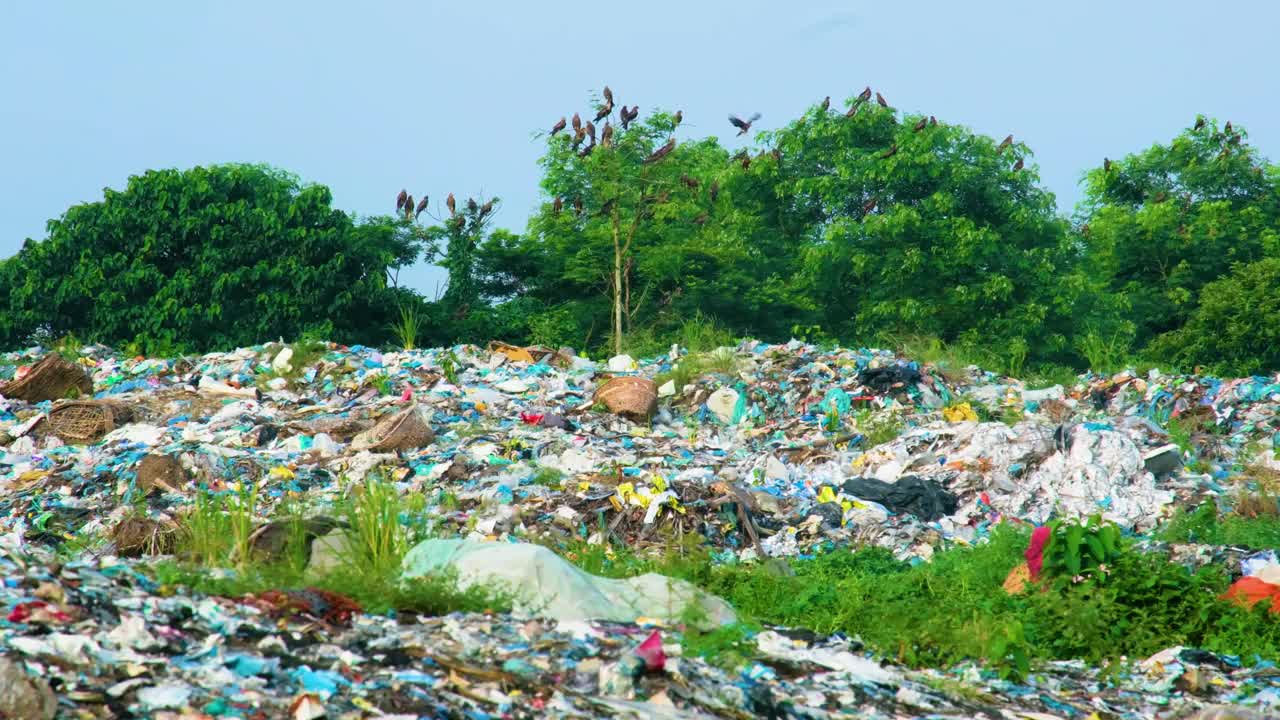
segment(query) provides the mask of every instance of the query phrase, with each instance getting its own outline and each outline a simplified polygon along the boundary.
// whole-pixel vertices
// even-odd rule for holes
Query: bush
[[[1183,328],[1160,337],[1153,343],[1152,354],[1171,358],[1189,365],[1203,365],[1220,372],[1234,374],[1262,374],[1280,370],[1280,258],[1267,258],[1253,263],[1237,265],[1229,275],[1208,284],[1201,290],[1199,305]]]

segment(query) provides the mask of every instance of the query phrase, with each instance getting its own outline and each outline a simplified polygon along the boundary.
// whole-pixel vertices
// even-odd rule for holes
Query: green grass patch
[[[1274,516],[1263,515],[1252,517],[1245,517],[1234,513],[1220,514],[1215,503],[1211,500],[1203,503],[1193,511],[1180,511],[1159,531],[1158,536],[1166,542],[1177,543],[1195,543],[1222,546],[1244,547],[1256,550],[1280,549],[1280,524]]]

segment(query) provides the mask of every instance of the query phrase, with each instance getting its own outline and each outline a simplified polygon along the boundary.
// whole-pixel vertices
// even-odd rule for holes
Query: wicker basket
[[[434,433],[422,416],[416,404],[382,420],[375,427],[354,439],[352,447],[355,450],[369,450],[373,452],[391,452],[422,447],[430,443],[434,438]]]
[[[185,474],[178,458],[172,455],[148,454],[139,461],[136,466],[136,487],[147,495],[157,488],[171,492],[176,492],[184,483]]]
[[[600,386],[594,395],[594,402],[604,404],[610,412],[637,421],[647,421],[657,409],[657,388],[653,381],[645,378],[630,376],[612,377]]]
[[[42,401],[63,399],[74,389],[82,395],[92,395],[93,385],[92,381],[82,368],[72,363],[55,353],[46,356],[41,360],[21,379],[12,381],[0,386],[0,394],[7,398],[19,399],[34,404]]]
[[[37,427],[41,433],[46,435],[53,434],[68,444],[91,444],[100,440],[118,426],[130,422],[133,416],[132,410],[123,404],[97,401],[71,401],[57,404]]]

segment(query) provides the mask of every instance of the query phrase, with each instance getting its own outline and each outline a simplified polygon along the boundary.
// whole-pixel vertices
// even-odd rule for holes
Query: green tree
[[[782,161],[775,193],[792,204],[777,215],[804,256],[804,279],[811,306],[817,309],[823,329],[847,340],[868,341],[909,334],[923,334],[1002,349],[1006,357],[1052,357],[1069,351],[1072,314],[1086,293],[1083,279],[1075,271],[1080,249],[1070,241],[1065,222],[1056,217],[1053,197],[1040,186],[1022,143],[1003,145],[963,128],[919,116],[900,116],[893,110],[854,98],[851,114],[814,107],[797,121],[763,138],[778,150]]]
[[[1199,365],[1227,374],[1256,374],[1273,373],[1280,369],[1280,257],[1271,257],[1251,263],[1239,265],[1228,275],[1207,284],[1201,289],[1197,306],[1183,326],[1157,338],[1152,345],[1152,355],[1181,363],[1188,367]]]
[[[1277,239],[1280,235],[1280,202],[1274,177],[1267,174],[1267,166],[1246,140],[1245,130],[1201,119],[1167,145],[1157,145],[1090,171],[1085,178],[1086,195],[1078,213],[1082,238],[1087,244],[1094,274],[1105,279],[1110,290],[1125,300],[1136,328],[1136,341],[1143,346],[1162,333],[1176,331],[1196,312],[1201,287],[1229,273],[1234,265],[1277,254]]]
[[[130,178],[125,190],[106,190],[102,201],[78,205],[49,223],[47,240],[30,242],[3,266],[6,294],[0,301],[0,342],[9,347],[25,341],[38,329],[108,343],[137,342],[151,352],[221,349],[310,333],[345,342],[379,342],[406,290],[392,286],[387,273],[413,262],[423,250],[423,242],[391,217],[360,221],[332,208],[330,190],[320,185],[302,185],[294,176],[262,166],[224,165],[183,170],[155,170]]]

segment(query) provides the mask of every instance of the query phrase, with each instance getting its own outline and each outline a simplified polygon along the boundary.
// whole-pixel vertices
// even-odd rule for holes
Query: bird
[[[601,145],[606,148],[610,147],[612,143],[612,139],[614,132],[614,128],[607,120],[605,126],[602,132],[601,141]]]
[[[601,106],[594,118],[596,123],[605,118],[612,112],[613,108],[612,102],[608,102],[606,105]]]
[[[563,202],[560,197],[556,197],[553,202],[552,209],[554,214],[559,215],[562,210],[563,206]]]
[[[862,205],[862,210],[864,215],[871,213],[876,207],[878,203],[877,199],[872,198]]]
[[[571,144],[571,147],[576,150],[578,147],[586,137],[586,132],[584,128],[580,127],[575,130],[575,134]]]
[[[693,220],[694,223],[700,225],[704,224],[708,218],[708,213],[702,213]]]
[[[864,102],[870,99],[872,95],[872,89],[868,86],[858,95],[856,100],[859,102]]]
[[[1019,158],[1013,167],[1014,172],[1020,171],[1024,166],[1024,160],[1021,158]]]
[[[659,161],[672,151],[676,144],[675,138],[671,138],[662,146],[649,155],[643,162],[647,164]]]
[[[480,209],[480,216],[483,217],[489,214],[493,211],[494,205],[494,200],[490,200],[483,204]]]
[[[686,174],[682,174],[680,177],[681,182],[691,189],[697,189],[699,185],[698,181],[691,177]]]
[[[1091,231],[1089,223],[1085,223],[1081,228],[1082,235],[1089,236]]]
[[[449,211],[451,216],[456,215],[456,203],[455,198],[453,193],[449,193],[446,200],[446,205]]]
[[[596,142],[596,128],[592,121],[588,121],[585,125],[585,129],[587,136],[590,140],[593,146]]]
[[[677,110],[673,118],[674,122],[674,126],[678,126],[682,123],[683,115],[682,110]]]
[[[936,126],[937,122],[936,117],[931,115],[929,118],[929,123],[931,127]]]
[[[1230,135],[1233,131],[1231,122],[1227,121],[1223,129],[1224,133]]]
[[[428,198],[425,194],[417,205],[414,216],[415,220],[426,208],[428,203]]]
[[[753,123],[761,117],[760,113],[756,113],[748,120],[744,121],[736,116],[731,114],[728,118],[732,125],[739,129],[738,136],[741,136],[747,133],[750,129]]]
[[[1157,204],[1165,202],[1168,198],[1166,191],[1161,191],[1156,193],[1152,200],[1153,204]]]
[[[318,516],[297,521],[291,520],[278,520],[269,522],[255,529],[248,537],[248,550],[251,558],[268,562],[276,562],[285,559],[285,554],[290,548],[291,543],[295,538],[302,541],[302,546],[298,548],[309,562],[313,540],[341,527],[348,527],[346,523],[325,516]]]
[[[468,198],[466,205],[468,211],[473,214],[477,212],[478,206],[474,198]]]
[[[925,128],[928,123],[928,119],[922,117],[913,127],[913,132],[919,132]]]
[[[895,142],[890,148],[880,155],[880,159],[886,159],[891,157],[896,154],[898,150],[898,147]]]
[[[1204,116],[1198,116],[1194,125],[1193,131],[1198,131],[1205,127],[1206,122]]]
[[[713,181],[709,188],[709,196],[711,201],[713,202],[717,199],[720,189],[718,181]]]
[[[572,117],[571,125],[575,132],[579,131],[582,127],[582,123],[579,115],[576,111]]]
[[[1105,172],[1110,173],[1112,166],[1112,161],[1108,158],[1104,158],[1104,163],[1103,167]]]
[[[880,93],[876,91],[875,95],[877,103],[882,107],[887,108],[889,107],[888,103]]]
[[[583,203],[580,197],[573,200],[573,206],[575,210],[575,214],[581,215],[583,211]]]
[[[555,136],[559,132],[565,129],[566,125],[566,120],[563,116],[550,128],[550,135]]]
[[[1008,146],[1012,144],[1013,140],[1013,136],[1010,134],[1000,143],[997,149],[998,154],[1002,153]]]
[[[770,153],[776,163],[780,164],[782,160],[781,153],[779,149],[775,148]]]
[[[825,113],[829,110],[830,102],[830,96],[826,96],[822,102],[820,106],[820,112]]]
[[[586,146],[583,150],[579,152],[579,157],[584,158],[588,157],[593,151],[596,145],[594,138],[591,143]]]
[[[606,85],[603,90],[603,95],[606,99],[606,103],[611,106],[613,105],[614,101],[613,95],[611,89]]]
[[[1229,145],[1238,145],[1241,140],[1241,136],[1238,134],[1234,134],[1228,141]]]
[[[402,189],[397,197],[396,211],[398,212],[402,210],[406,201],[408,195],[406,190]]]
[[[734,156],[734,159],[739,161],[743,170],[749,170],[751,159],[748,153],[744,150]]]
[[[411,195],[407,195],[405,200],[404,211],[406,219],[410,218],[412,214],[414,206],[414,201]]]
[[[632,107],[629,112],[624,105],[620,115],[624,131],[628,128],[629,124],[638,118],[638,105]]]

